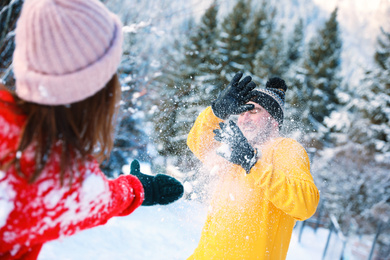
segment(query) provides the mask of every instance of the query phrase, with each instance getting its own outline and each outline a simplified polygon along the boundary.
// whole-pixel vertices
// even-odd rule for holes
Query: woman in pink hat
[[[132,175],[123,175],[113,180],[106,179],[99,167],[100,162],[107,158],[113,145],[114,120],[121,91],[116,71],[121,59],[122,49],[121,23],[117,17],[111,13],[97,0],[26,0],[17,24],[15,40],[16,45],[13,58],[15,81],[15,94],[0,86],[0,259],[36,259],[43,244],[48,241],[73,234],[78,231],[106,223],[111,217],[128,215],[141,205],[168,204],[180,198],[183,193],[183,186],[175,179],[165,175],[150,176],[141,174],[137,160],[132,163]]]

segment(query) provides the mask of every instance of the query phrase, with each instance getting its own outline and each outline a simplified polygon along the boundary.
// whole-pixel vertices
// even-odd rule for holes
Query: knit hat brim
[[[255,102],[261,106],[277,121],[279,125],[279,129],[281,129],[283,123],[284,113],[284,107],[285,93],[288,88],[284,80],[278,77],[273,77],[268,80],[266,84],[265,88],[257,89],[253,90],[254,96],[251,100]]]
[[[253,90],[254,94],[255,94],[253,98],[250,100],[258,104],[264,108],[278,123],[281,128],[282,123],[283,125],[284,112],[282,108],[282,104],[279,104],[274,97],[271,96],[273,93],[269,91],[265,92],[267,90]]]
[[[28,66],[27,57],[24,51],[15,51],[13,61],[14,71],[16,82],[16,94],[22,99],[32,102],[45,105],[65,105],[83,100],[93,95],[103,88],[116,72],[121,60],[122,52],[122,23],[116,15],[110,14],[114,22],[115,28],[111,44],[104,54],[97,60],[85,67],[77,71],[63,75],[43,74],[30,69]]]

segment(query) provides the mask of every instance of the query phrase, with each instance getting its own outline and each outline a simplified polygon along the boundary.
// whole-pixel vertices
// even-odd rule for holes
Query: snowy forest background
[[[148,164],[153,174],[164,173],[177,177],[185,184],[186,198],[205,201],[212,182],[199,163],[186,146],[186,137],[197,116],[219,93],[237,71],[244,71],[246,75],[251,75],[260,87],[264,87],[266,80],[272,76],[283,77],[288,85],[284,134],[300,141],[306,148],[312,160],[312,173],[321,195],[321,203],[327,214],[336,216],[344,233],[374,234],[379,224],[382,230],[378,243],[380,252],[384,255],[390,253],[390,42],[390,0],[352,0],[190,0],[103,0],[105,4],[122,18],[125,38],[123,58],[119,71],[123,94],[115,144],[110,160],[102,166],[108,177],[115,178],[123,171],[123,166],[136,159]],[[0,77],[6,86],[13,90],[12,58],[15,25],[23,0],[0,0]]]

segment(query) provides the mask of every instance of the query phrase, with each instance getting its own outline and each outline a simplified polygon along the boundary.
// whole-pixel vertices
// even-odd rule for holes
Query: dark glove
[[[239,81],[243,75],[243,73],[239,71],[234,77],[228,86],[222,91],[218,97],[212,104],[212,109],[215,115],[219,118],[225,120],[231,115],[237,115],[253,109],[254,109],[254,105],[250,104],[246,104],[252,98],[253,94],[251,91],[256,87],[255,83],[251,81],[253,79],[249,76],[245,77],[243,80]]]
[[[131,164],[131,170],[130,174],[135,176],[139,179],[143,186],[144,190],[144,200],[142,204],[144,206],[150,206],[158,204],[165,205],[173,202],[181,198],[184,192],[183,185],[179,181],[172,177],[166,175],[158,174],[154,176],[147,175],[140,172],[140,165],[137,160],[133,160]]]
[[[221,129],[217,129],[213,130],[214,134],[215,134],[214,139],[228,146],[225,150],[218,149],[216,154],[218,154],[227,160],[235,164],[240,165],[246,170],[248,174],[250,170],[257,161],[257,150],[250,145],[245,137],[239,128],[234,122],[229,120],[227,124],[223,123],[223,122],[219,124]]]

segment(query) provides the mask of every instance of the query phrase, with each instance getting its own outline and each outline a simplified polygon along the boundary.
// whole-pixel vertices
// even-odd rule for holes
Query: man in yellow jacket
[[[284,98],[287,87],[281,78],[273,78],[268,81],[265,88],[258,89],[249,75],[240,81],[242,72],[236,74],[228,86],[211,105],[200,114],[189,134],[187,142],[190,149],[209,168],[211,173],[216,173],[219,177],[199,243],[190,259],[198,260],[203,259],[233,260],[254,259],[285,259],[287,254],[293,228],[296,220],[305,220],[314,214],[319,200],[319,193],[311,175],[309,159],[305,150],[297,141],[278,135],[283,122],[284,110]],[[232,115],[239,115],[237,124],[232,121],[226,121]]]

